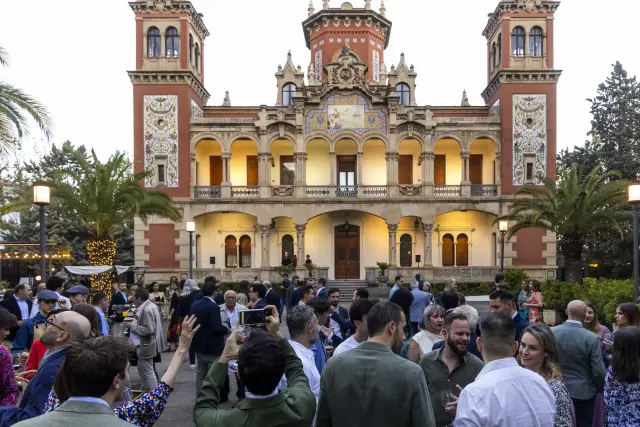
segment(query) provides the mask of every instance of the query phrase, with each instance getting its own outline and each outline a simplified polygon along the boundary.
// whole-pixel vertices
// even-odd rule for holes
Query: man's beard
[[[330,302],[333,307],[337,307],[339,305],[339,301],[332,301]]]
[[[391,349],[395,354],[400,355],[401,355],[403,347],[404,341],[404,333],[401,332],[399,335],[398,340],[394,341],[393,345]]]
[[[450,335],[447,339],[447,344],[452,351],[459,357],[461,358],[465,356],[467,354],[468,350],[468,345],[466,350],[461,350],[457,347],[456,343],[452,338]]]

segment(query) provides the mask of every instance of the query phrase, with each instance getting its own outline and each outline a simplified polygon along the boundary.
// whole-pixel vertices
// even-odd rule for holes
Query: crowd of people
[[[152,426],[162,414],[184,359],[196,373],[193,418],[196,426],[435,426],[628,427],[640,425],[640,309],[631,302],[617,307],[615,333],[600,322],[592,303],[574,300],[566,306],[567,321],[550,329],[540,316],[544,303],[538,281],[526,281],[517,296],[498,274],[490,296],[490,314],[481,320],[476,309],[467,304],[454,279],[445,280],[445,289],[436,295],[431,285],[417,276],[406,286],[402,276],[396,277],[387,299],[370,298],[367,288],[355,290],[349,310],[340,305],[340,289],[327,287],[325,279],[286,278],[280,290],[267,281],[242,282],[240,291],[221,291],[215,277],[207,277],[201,287],[194,281],[171,278],[168,295],[164,295],[155,281],[148,287],[115,283],[112,296],[91,293],[85,286],[65,284],[64,277],[52,276],[32,294],[30,286],[18,285],[0,304],[0,394],[0,426],[78,426],[93,422],[108,426]],[[243,311],[264,309],[264,323],[250,327],[242,324]],[[174,353],[164,376],[158,375],[155,364],[169,351]],[[237,403],[231,408],[220,406],[229,400],[231,379],[235,382]],[[141,390],[131,384],[128,370],[136,365]],[[280,330],[284,320],[288,334]]]

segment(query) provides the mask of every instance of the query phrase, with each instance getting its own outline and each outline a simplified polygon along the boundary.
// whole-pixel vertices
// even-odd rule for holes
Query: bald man
[[[586,313],[587,307],[582,301],[576,300],[568,304],[566,312],[568,319],[563,325],[552,328],[559,350],[560,363],[562,370],[564,382],[572,399],[575,409],[577,427],[592,427],[596,395],[604,390],[605,378],[605,369],[601,353],[599,337],[594,333],[584,328],[583,323]]]
[[[10,426],[20,421],[36,417],[40,415],[55,381],[56,374],[65,358],[68,348],[77,342],[82,342],[88,339],[91,331],[91,325],[85,317],[75,312],[67,311],[48,318],[46,328],[40,339],[49,349],[43,358],[36,374],[32,379],[24,393],[19,407],[0,407],[0,426]]]

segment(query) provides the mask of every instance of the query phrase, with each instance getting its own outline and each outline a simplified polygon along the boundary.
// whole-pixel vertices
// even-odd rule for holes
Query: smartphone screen
[[[266,323],[265,317],[271,315],[270,310],[260,309],[252,310],[241,311],[239,314],[239,321],[240,325],[257,325]]]

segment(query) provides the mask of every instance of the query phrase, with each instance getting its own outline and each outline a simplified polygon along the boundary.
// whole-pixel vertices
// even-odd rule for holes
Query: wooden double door
[[[222,158],[220,155],[210,156],[210,186],[221,186],[223,175],[223,165]],[[246,186],[257,186],[259,183],[259,174],[258,157],[256,156],[247,155],[246,158],[247,182]]]
[[[334,231],[335,237],[335,264],[335,279],[360,279],[360,242],[359,227],[346,223],[345,224],[336,226]]]

